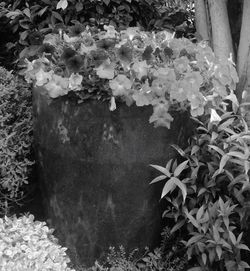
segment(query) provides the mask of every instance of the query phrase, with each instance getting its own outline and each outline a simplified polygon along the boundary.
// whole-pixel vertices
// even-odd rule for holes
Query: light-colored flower
[[[143,76],[147,76],[148,72],[150,66],[148,65],[147,64],[145,60],[143,61],[138,61],[133,64],[132,68],[135,72],[137,76],[137,78],[141,80],[141,79]]]
[[[115,74],[114,65],[113,63],[109,63],[111,62],[107,60],[98,67],[93,70],[95,70],[97,75],[101,78],[106,79],[113,79]]]
[[[131,90],[132,84],[131,80],[124,75],[122,74],[117,75],[114,79],[109,81],[109,85],[111,89],[114,96],[127,96],[129,91]]]
[[[47,82],[51,80],[53,73],[53,71],[46,72],[42,69],[40,69],[37,73],[36,71],[35,78],[36,82],[36,86],[42,86],[47,83]]]
[[[69,89],[75,91],[80,90],[82,86],[82,84],[83,76],[78,73],[72,73],[70,77],[69,78]]]
[[[60,96],[66,95],[68,93],[69,89],[69,80],[68,78],[64,78],[55,74],[54,73],[50,81],[44,86],[47,90],[48,91],[48,95],[52,98],[56,98]]]
[[[117,31],[116,31],[114,26],[110,25],[106,26],[108,25],[104,25],[104,30],[105,28],[106,32],[103,37],[104,38],[116,38],[117,34],[118,34]]]

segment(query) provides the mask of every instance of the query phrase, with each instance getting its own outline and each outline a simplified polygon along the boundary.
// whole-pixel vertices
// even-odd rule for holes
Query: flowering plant
[[[210,48],[204,43],[194,44],[187,39],[174,39],[172,34],[165,31],[154,33],[144,32],[135,27],[117,32],[113,26],[105,26],[103,31],[93,31],[87,28],[83,28],[80,24],[72,27],[66,32],[59,31],[59,33],[46,35],[41,48],[39,57],[31,62],[27,60],[27,68],[25,72],[27,82],[34,82],[35,86],[43,86],[51,98],[55,98],[68,94],[75,94],[83,100],[92,97],[110,100],[110,109],[114,110],[116,106],[115,100],[119,97],[129,105],[135,102],[137,106],[153,105],[153,113],[149,121],[158,126],[164,126],[169,128],[173,118],[169,112],[173,109],[184,110],[190,110],[192,116],[196,117],[201,115],[210,113],[211,108],[223,104],[223,100],[235,98],[233,91],[238,81],[237,74],[233,63],[230,59],[221,61],[216,58]]]

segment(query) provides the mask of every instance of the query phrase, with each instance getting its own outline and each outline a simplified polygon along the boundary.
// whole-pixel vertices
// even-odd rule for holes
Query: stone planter
[[[96,101],[88,101],[81,104],[67,100],[67,97],[62,97],[52,101],[42,94],[43,88],[36,88],[34,92],[34,121],[35,145],[38,167],[38,175],[40,179],[46,212],[52,226],[56,229],[55,234],[63,245],[69,248],[69,254],[74,262],[90,265],[107,251],[108,247],[122,245],[129,250],[135,248],[141,248],[158,245],[161,227],[161,212],[159,202],[161,185],[149,185],[149,183],[158,173],[148,165],[154,163],[163,165],[176,154],[169,144],[178,144],[183,145],[191,128],[188,117],[180,114],[175,116],[175,120],[170,130],[161,127],[156,129],[147,121],[152,112],[152,107],[128,107],[124,104],[119,105],[117,110],[113,112],[109,111],[108,104]]]

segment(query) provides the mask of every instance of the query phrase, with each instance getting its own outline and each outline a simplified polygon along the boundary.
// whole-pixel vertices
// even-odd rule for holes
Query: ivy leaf
[[[60,9],[60,8],[64,10],[65,9],[66,9],[68,5],[68,1],[66,0],[60,0],[57,4],[56,9]]]

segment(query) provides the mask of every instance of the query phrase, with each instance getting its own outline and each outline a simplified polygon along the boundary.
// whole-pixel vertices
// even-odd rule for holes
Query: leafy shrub
[[[52,271],[74,271],[68,265],[70,261],[65,252],[66,249],[58,245],[57,240],[52,234],[53,230],[49,229],[44,222],[34,221],[34,217],[31,215],[26,215],[18,218],[14,216],[12,217],[6,217],[0,220],[0,269],[3,271],[46,271],[44,270]]]
[[[104,25],[112,24],[119,30],[124,29],[130,26],[136,26],[140,25],[144,30],[161,29],[167,29],[177,30],[177,37],[186,36],[190,32],[194,33],[193,12],[188,6],[185,1],[168,3],[164,0],[88,0],[82,1],[72,0],[68,1],[64,0],[44,0],[40,1],[22,0],[16,0],[14,1],[5,1],[0,3],[0,17],[5,18],[9,24],[4,26],[10,28],[15,35],[16,32],[16,41],[9,40],[7,45],[8,51],[11,49],[15,50],[16,57],[20,59],[27,56],[34,56],[37,47],[41,42],[43,35],[52,32],[57,28],[65,29],[65,27],[72,26],[79,23],[102,29]],[[17,55],[21,52],[20,56]]]
[[[185,151],[174,145],[174,147],[182,157],[181,163],[176,159],[169,160],[166,167],[152,165],[162,174],[152,181],[152,183],[167,179],[162,191],[162,196],[168,203],[168,207],[164,213],[164,217],[174,220],[175,225],[170,232],[174,232],[178,230],[187,231],[189,235],[185,242],[189,259],[197,259],[198,263],[195,268],[189,269],[193,271],[228,270],[226,271],[244,270],[249,267],[247,263],[241,260],[242,250],[250,250],[243,242],[243,235],[244,229],[248,228],[249,208],[249,189],[250,147],[250,132],[244,118],[237,111],[237,105],[233,104],[234,112],[226,112],[221,109],[217,109],[218,113],[212,108],[211,119],[200,121],[196,119],[197,125],[197,131],[190,140],[189,146]]]
[[[16,42],[12,42],[8,43],[8,49],[14,49],[18,52],[22,51],[20,57],[30,55],[34,55],[34,51],[37,45],[41,43],[43,35],[52,31],[57,28],[64,28],[67,26],[71,26],[77,23],[89,24],[90,26],[101,27],[105,24],[112,24],[119,28],[124,28],[130,26],[136,26],[137,23],[146,28],[150,25],[150,21],[156,19],[159,14],[155,6],[160,1],[144,0],[88,0],[82,1],[72,0],[68,2],[67,9],[60,9],[59,11],[60,6],[57,0],[50,1],[50,0],[35,1],[27,0],[17,0],[15,1],[5,1],[0,3],[0,17],[7,17],[10,25],[13,32],[18,34]]]
[[[1,203],[0,207],[3,207],[3,203],[19,200],[22,195],[21,187],[28,182],[29,175],[31,171],[31,165],[33,164],[31,152],[32,138],[32,107],[31,92],[25,83],[3,68],[0,67],[0,162],[0,199]]]

